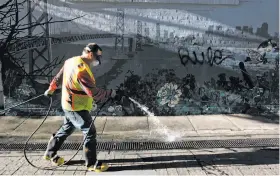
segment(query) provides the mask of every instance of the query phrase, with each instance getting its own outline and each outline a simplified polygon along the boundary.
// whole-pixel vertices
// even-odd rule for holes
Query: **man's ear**
[[[93,58],[94,55],[93,52],[91,52],[89,53],[91,58]]]

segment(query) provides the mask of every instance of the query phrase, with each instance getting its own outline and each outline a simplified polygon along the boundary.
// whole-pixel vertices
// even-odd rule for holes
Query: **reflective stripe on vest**
[[[78,73],[82,71],[86,70],[94,82],[95,82],[95,80],[91,71],[88,65],[79,57],[73,57],[65,62],[64,70],[63,75],[62,97],[62,108],[66,110],[73,111],[77,111],[86,110],[91,111],[93,102],[93,98],[87,95],[82,88],[79,83],[77,77]]]

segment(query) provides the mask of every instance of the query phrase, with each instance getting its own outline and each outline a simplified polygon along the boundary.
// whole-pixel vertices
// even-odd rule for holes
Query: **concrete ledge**
[[[111,133],[118,132],[136,131],[140,132],[142,131],[146,131],[150,130],[148,128],[147,117],[123,117],[120,119],[121,118],[111,117],[107,117],[107,122],[104,130],[105,134],[107,132],[113,132]]]
[[[155,117],[139,116],[123,117],[115,116],[97,117],[95,122],[96,130],[97,128],[98,139],[128,140],[132,141],[135,140],[161,140],[159,141],[172,140],[201,139],[207,138],[211,139],[226,138],[243,138],[265,136],[279,136],[279,125],[277,121],[273,121],[263,118],[244,115],[230,115],[209,115],[187,116],[165,116]],[[42,121],[44,117],[34,117],[27,119],[27,117],[20,117],[6,116],[4,117],[0,117],[0,138],[7,140],[19,140],[19,138],[25,138],[31,134],[38,126]],[[48,140],[51,134],[56,132],[63,123],[63,117],[57,116],[50,116],[45,122],[33,138],[33,140]],[[69,140],[82,140],[82,133],[77,130],[69,138]]]
[[[188,116],[188,118],[190,121],[194,126],[194,127],[197,131],[204,130],[240,130],[237,126],[227,119],[227,116],[221,115],[209,116],[200,115],[196,116]]]

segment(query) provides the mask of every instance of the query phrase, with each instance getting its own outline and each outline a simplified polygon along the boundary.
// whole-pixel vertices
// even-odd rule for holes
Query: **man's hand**
[[[53,96],[52,95],[54,91],[53,91],[49,89],[45,91],[44,95],[47,97]]]
[[[111,98],[115,98],[117,94],[116,91],[117,90],[112,90],[111,94]]]

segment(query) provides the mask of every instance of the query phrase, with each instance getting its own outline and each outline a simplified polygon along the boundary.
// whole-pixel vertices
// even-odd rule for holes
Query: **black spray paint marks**
[[[254,86],[253,82],[249,74],[245,68],[245,66],[243,62],[240,62],[239,65],[239,67],[242,73],[243,78],[247,85],[248,85],[251,90]]]
[[[233,57],[228,55],[224,57],[223,56],[222,51],[217,49],[213,52],[211,47],[208,47],[207,49],[206,57],[203,51],[202,53],[201,51],[202,60],[199,60],[195,51],[192,52],[193,56],[191,58],[188,48],[179,48],[178,51],[178,55],[180,59],[182,65],[186,66],[189,60],[194,65],[198,63],[198,64],[202,65],[206,62],[207,63],[211,66],[215,63],[216,65],[220,65],[225,59],[234,59]],[[206,61],[205,56],[207,59]]]

